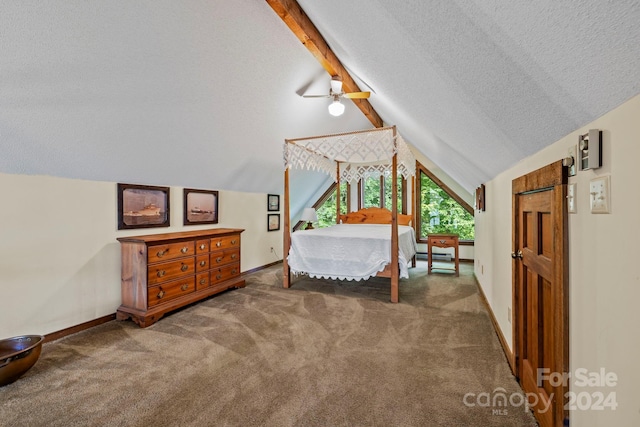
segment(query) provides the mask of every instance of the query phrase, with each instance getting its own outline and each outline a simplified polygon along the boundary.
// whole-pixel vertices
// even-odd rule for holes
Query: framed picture
[[[268,211],[278,211],[280,210],[279,205],[280,195],[270,194],[268,196]]]
[[[163,187],[140,185],[117,183],[118,203],[118,229],[150,228],[151,227],[168,227],[170,224],[170,191],[169,187]]]
[[[218,191],[190,189],[185,188],[183,196],[184,204],[183,225],[210,224],[218,224]]]
[[[280,229],[280,214],[268,214],[268,221],[267,226],[268,226],[267,230],[270,231],[276,231]]]
[[[476,189],[476,209],[479,211],[485,211],[486,206],[485,205],[485,185],[481,183],[481,186]]]

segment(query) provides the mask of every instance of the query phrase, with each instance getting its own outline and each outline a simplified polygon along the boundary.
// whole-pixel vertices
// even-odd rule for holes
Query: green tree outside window
[[[434,233],[453,233],[458,234],[461,240],[473,240],[475,235],[474,222],[473,216],[468,212],[455,200],[450,196],[422,171],[420,171],[420,182],[421,186],[420,197],[421,220],[420,235],[420,239],[427,239],[427,234]]]
[[[327,227],[336,224],[336,191],[334,190],[324,203],[319,206],[316,210],[318,218],[318,228]],[[347,183],[341,183],[341,196],[340,209],[342,215],[347,213]]]

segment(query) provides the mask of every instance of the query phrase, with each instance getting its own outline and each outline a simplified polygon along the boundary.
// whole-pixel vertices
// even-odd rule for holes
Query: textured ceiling
[[[397,124],[404,137],[469,191],[519,161],[612,109],[640,92],[640,2],[591,0],[571,1],[535,1],[525,0],[495,1],[353,0],[348,2],[300,0],[300,4],[344,64],[377,92],[369,101],[387,124]]]
[[[96,180],[254,192],[282,193],[282,144],[285,139],[368,128],[372,126],[349,100],[345,115],[335,119],[327,113],[328,99],[301,99],[300,93],[328,93],[329,76],[264,0],[212,1],[26,1],[0,0],[0,172],[48,175]],[[510,166],[640,93],[640,10],[639,1],[500,1],[300,0],[301,5],[357,81],[367,83],[374,92],[369,100],[386,123],[397,125],[404,138],[469,191]],[[303,206],[327,179],[315,173],[300,173],[291,183],[296,205]]]

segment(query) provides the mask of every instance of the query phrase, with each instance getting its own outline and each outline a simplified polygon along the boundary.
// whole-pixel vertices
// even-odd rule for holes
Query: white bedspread
[[[291,271],[295,274],[307,273],[310,277],[349,280],[366,280],[384,269],[385,265],[391,263],[391,226],[383,224],[338,224],[334,226],[311,230],[300,230],[291,234],[291,246],[288,257],[288,261]],[[400,278],[408,278],[408,262],[417,253],[417,248],[414,229],[409,226],[398,226]]]

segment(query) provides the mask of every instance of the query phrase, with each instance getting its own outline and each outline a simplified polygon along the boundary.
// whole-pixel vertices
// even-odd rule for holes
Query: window
[[[334,183],[325,194],[320,199],[317,204],[316,210],[318,218],[318,227],[327,227],[336,224],[336,190],[337,184]],[[349,187],[347,183],[341,183],[340,192],[341,196],[340,209],[341,214],[346,214],[349,201],[348,193]]]
[[[435,177],[423,166],[418,163],[416,182],[416,188],[417,206],[421,206],[416,213],[416,232],[418,241],[425,241],[428,233],[455,233],[459,235],[461,241],[475,239],[474,228],[473,208]],[[391,180],[375,176],[360,182],[358,187],[359,207],[379,207],[382,199],[386,208],[391,210]],[[318,227],[326,227],[336,224],[336,184],[333,184],[318,201],[315,205],[318,217]],[[398,211],[407,213],[407,182],[398,176]],[[350,186],[343,182],[341,186],[341,196],[340,209],[342,214],[348,213]],[[295,228],[302,224],[301,222]]]
[[[361,181],[362,189],[363,187],[361,202],[362,207],[366,208],[373,207],[381,207],[381,184],[382,178],[375,176],[373,177],[368,177]]]
[[[401,177],[403,176],[398,176],[397,179],[397,206],[398,212],[406,213],[406,185],[406,181]],[[391,199],[392,195],[391,179],[384,178],[384,197],[385,203],[384,207],[392,211]]]
[[[447,187],[430,173],[427,169],[420,165],[418,169],[417,191],[418,205],[417,233],[419,241],[426,241],[428,233],[454,233],[459,235],[460,240],[473,240],[475,236],[473,210],[466,202],[458,197]]]
[[[359,207],[369,208],[370,207],[383,207],[392,211],[391,199],[392,195],[391,179],[388,177],[372,176],[360,181],[359,190]],[[407,213],[406,195],[407,191],[406,181],[401,176],[397,176],[397,181],[398,185],[397,190],[397,194],[398,212]]]

